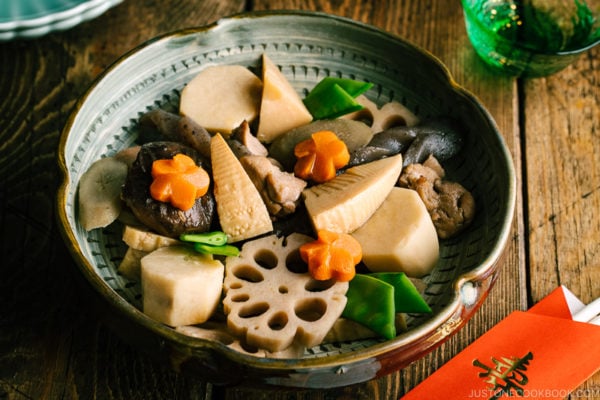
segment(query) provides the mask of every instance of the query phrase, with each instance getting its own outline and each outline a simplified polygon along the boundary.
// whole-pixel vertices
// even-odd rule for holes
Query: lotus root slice
[[[315,239],[298,233],[294,233],[286,237],[268,236],[244,243],[239,257],[227,257],[224,284],[225,298],[223,302],[228,327],[236,336],[244,338],[248,344],[273,352],[281,351],[292,345],[310,347],[320,344],[327,333],[341,314],[346,304],[347,282],[323,281],[314,280],[307,271],[307,267],[301,259],[298,250],[301,245]]]

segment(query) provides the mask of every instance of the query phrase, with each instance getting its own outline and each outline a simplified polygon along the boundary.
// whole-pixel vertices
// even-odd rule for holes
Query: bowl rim
[[[441,335],[441,339],[425,353],[409,362],[415,360],[442,343],[458,331],[457,326],[448,331],[448,324],[456,324],[456,318],[468,317],[460,321],[462,326],[478,308],[487,294],[477,300],[477,304],[466,304],[461,294],[462,288],[470,282],[475,282],[484,278],[494,282],[499,262],[508,242],[516,203],[516,180],[512,158],[503,138],[492,116],[472,93],[455,82],[446,66],[430,52],[394,34],[374,26],[345,17],[333,15],[318,11],[290,10],[268,10],[237,13],[202,26],[180,29],[159,35],[136,46],[119,57],[99,74],[75,103],[61,133],[57,160],[62,179],[57,192],[56,201],[58,223],[62,237],[78,268],[91,285],[111,307],[145,329],[165,340],[175,347],[187,348],[193,351],[213,350],[235,362],[262,370],[278,370],[311,371],[322,368],[330,368],[351,363],[362,363],[407,346],[417,339],[422,340],[434,334]],[[502,222],[497,241],[487,258],[476,268],[460,275],[453,284],[454,294],[447,305],[436,315],[414,329],[399,335],[394,339],[378,343],[357,351],[320,357],[281,359],[248,355],[234,350],[219,342],[187,336],[148,317],[113,290],[95,273],[93,267],[76,244],[77,240],[68,221],[66,204],[69,190],[69,172],[65,153],[70,131],[82,106],[106,76],[134,54],[158,42],[192,34],[201,34],[226,23],[239,22],[249,18],[278,18],[276,17],[297,16],[326,19],[339,24],[351,25],[400,42],[422,53],[444,76],[452,90],[463,96],[477,107],[502,145],[499,150],[507,167],[508,186],[507,197],[507,218]]]

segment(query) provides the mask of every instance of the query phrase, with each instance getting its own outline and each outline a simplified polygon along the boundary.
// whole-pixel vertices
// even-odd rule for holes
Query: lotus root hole
[[[257,264],[263,268],[269,270],[273,269],[277,266],[278,262],[277,255],[273,252],[267,249],[262,249],[254,255],[254,259]]]
[[[288,287],[281,285],[278,289],[279,293],[283,294],[287,294],[289,290],[288,291]]]
[[[298,318],[308,322],[313,322],[319,320],[326,312],[327,308],[327,304],[323,299],[319,298],[315,298],[311,299],[304,299],[298,302],[295,307],[295,312]]]
[[[246,293],[242,293],[234,296],[233,295],[231,299],[233,302],[240,303],[245,302],[249,300],[249,295]]]
[[[251,345],[245,342],[241,341],[240,340],[239,344],[244,351],[250,354],[255,354],[259,352],[259,348]]]
[[[240,289],[244,286],[240,283],[242,282],[234,282],[230,285],[230,289]]]
[[[335,280],[329,280],[321,281],[312,279],[308,281],[307,282],[305,286],[305,290],[309,292],[314,292],[314,293],[326,291],[336,284]]]
[[[390,129],[391,128],[401,126],[405,126],[407,125],[406,121],[402,116],[398,115],[391,115],[382,122],[382,130]]]
[[[286,261],[286,267],[290,272],[295,273],[302,274],[308,272],[308,267],[306,263],[302,259],[298,250],[290,252],[286,258],[285,263]]]
[[[365,108],[362,108],[364,109],[358,111],[351,117],[353,120],[365,123],[367,126],[371,127],[373,124],[374,118],[373,114],[369,109]]]
[[[271,317],[268,323],[268,325],[271,329],[276,331],[278,330],[282,330],[286,326],[288,322],[288,318],[287,314],[283,312],[279,312]]]
[[[269,309],[269,304],[264,302],[258,303],[247,305],[241,308],[238,315],[242,318],[252,318],[260,316],[267,312]]]
[[[233,272],[234,276],[235,276],[239,279],[249,282],[253,283],[257,283],[263,281],[264,279],[263,275],[255,268],[249,265],[239,265]]]

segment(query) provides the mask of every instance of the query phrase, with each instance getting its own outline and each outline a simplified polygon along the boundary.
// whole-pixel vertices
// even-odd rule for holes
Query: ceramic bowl
[[[69,29],[83,22],[97,17],[109,9],[118,5],[123,0],[3,0],[0,4],[0,41],[4,41],[22,38],[36,38],[55,31],[61,31]]]
[[[510,155],[491,116],[476,99],[452,80],[446,68],[433,56],[400,38],[368,25],[320,13],[298,12],[265,12],[237,15],[200,28],[184,30],[153,39],[125,55],[103,73],[76,105],[64,129],[59,147],[59,163],[65,178],[58,192],[58,210],[64,238],[81,273],[101,298],[102,308],[119,334],[155,356],[168,360],[176,369],[222,385],[247,382],[310,388],[342,386],[364,381],[396,371],[429,352],[461,328],[477,309],[493,284],[510,230],[515,204],[515,177]],[[301,357],[288,359],[267,358],[239,351],[221,342],[189,337],[149,318],[140,311],[140,285],[119,275],[116,268],[126,249],[121,240],[121,227],[118,223],[89,232],[84,231],[77,218],[77,188],[80,177],[93,161],[132,145],[136,139],[140,114],[157,107],[176,110],[182,88],[205,67],[217,64],[238,64],[257,71],[262,53],[267,53],[302,96],[325,76],[340,76],[373,82],[374,86],[365,95],[380,105],[393,100],[399,101],[421,118],[450,114],[464,125],[464,146],[459,155],[445,164],[449,178],[461,183],[474,194],[478,212],[471,227],[456,238],[442,241],[440,261],[431,274],[424,277],[424,297],[434,311],[431,315],[407,315],[408,330],[392,340],[362,340],[310,348]]]

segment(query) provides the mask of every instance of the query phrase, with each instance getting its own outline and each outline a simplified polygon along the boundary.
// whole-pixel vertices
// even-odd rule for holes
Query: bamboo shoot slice
[[[273,226],[266,206],[259,193],[239,161],[220,134],[216,134],[211,140],[211,158],[214,187],[214,194],[217,206],[217,211],[222,230],[228,235],[228,242],[232,243],[254,237],[273,230]]]
[[[398,155],[349,168],[346,172],[325,183],[303,190],[305,205],[315,230],[327,230],[340,233],[351,233],[365,223],[382,203],[395,185],[402,169],[402,155]]]
[[[286,78],[278,68],[264,53],[262,58],[263,66],[263,88],[258,129],[257,134],[258,139],[263,142],[269,143],[285,132],[291,129],[311,122],[313,118],[297,93]]]

